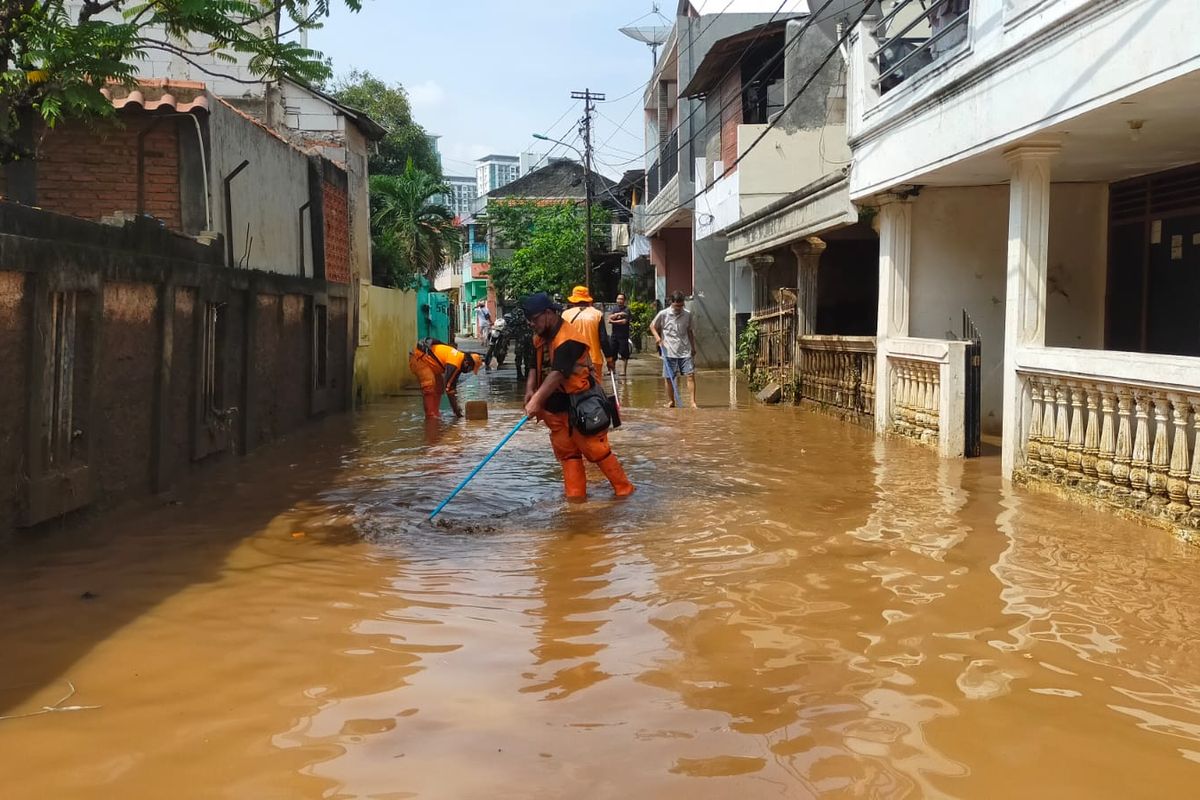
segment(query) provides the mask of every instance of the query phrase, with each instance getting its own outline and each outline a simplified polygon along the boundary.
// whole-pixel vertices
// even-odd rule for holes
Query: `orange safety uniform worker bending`
[[[444,391],[457,418],[462,416],[456,393],[457,381],[463,371],[477,372],[482,362],[480,355],[462,351],[432,339],[427,339],[418,343],[410,355],[409,368],[420,382],[426,419],[439,416],[439,402]]]
[[[574,326],[588,345],[597,380],[603,383],[602,365],[606,363],[610,371],[614,368],[615,358],[615,349],[608,336],[603,313],[594,307],[594,301],[587,286],[578,285],[574,287],[567,301],[571,306],[562,313],[563,319]]]
[[[525,413],[545,423],[549,429],[552,448],[562,467],[565,493],[568,498],[583,500],[586,496],[586,473],[583,457],[597,465],[610,482],[617,496],[627,496],[635,490],[609,445],[607,430],[588,435],[570,425],[569,419],[570,395],[584,392],[595,385],[596,377],[587,343],[576,328],[562,318],[559,307],[543,292],[526,297],[522,304],[527,319],[535,333],[535,365],[527,380],[525,399]]]

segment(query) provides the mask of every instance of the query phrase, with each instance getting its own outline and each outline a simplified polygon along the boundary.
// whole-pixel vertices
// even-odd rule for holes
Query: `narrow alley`
[[[661,410],[659,379],[643,373],[626,388],[627,423],[611,436],[640,491],[627,501],[613,501],[594,473],[592,503],[568,506],[541,427],[524,429],[433,525],[423,517],[520,414],[511,370],[464,384],[464,398],[491,394],[490,422],[424,422],[416,394],[371,405],[363,414],[332,417],[212,473],[172,505],[155,499],[15,549],[0,565],[0,649],[7,654],[0,684],[5,798],[629,797],[1172,797],[1192,792],[1200,759],[1200,667],[1192,640],[1200,620],[1200,552],[1169,535],[1043,495],[1002,487],[994,455],[970,461],[939,460],[932,451],[791,407],[725,406],[727,374],[703,375],[700,412]]]

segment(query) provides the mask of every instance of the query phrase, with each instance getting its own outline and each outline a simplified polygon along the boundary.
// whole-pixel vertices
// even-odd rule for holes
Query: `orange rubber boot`
[[[610,453],[610,455],[596,464],[610,482],[617,497],[625,497],[634,493],[635,487],[628,479],[625,472],[614,454]]]
[[[440,396],[432,391],[423,392],[423,398],[424,412],[427,419],[432,418],[440,417]]]
[[[564,491],[567,498],[573,500],[581,500],[586,499],[587,491],[587,483],[585,466],[581,457],[577,456],[565,459],[561,463],[563,471]]]

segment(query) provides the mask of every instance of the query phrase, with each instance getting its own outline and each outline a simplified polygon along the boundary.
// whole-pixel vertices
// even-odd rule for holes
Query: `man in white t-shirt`
[[[691,407],[697,409],[694,369],[694,355],[696,348],[691,313],[684,308],[684,295],[677,291],[670,297],[670,305],[658,313],[651,324],[650,329],[672,376],[685,378]],[[670,400],[667,407],[675,407],[675,399],[671,378],[664,378]]]
[[[484,300],[479,300],[475,310],[477,335],[480,340],[485,343],[491,328],[491,314]]]

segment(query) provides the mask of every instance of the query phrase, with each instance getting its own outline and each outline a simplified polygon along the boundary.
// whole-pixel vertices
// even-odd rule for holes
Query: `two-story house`
[[[975,321],[982,344],[982,414],[984,430],[1001,436],[1003,477],[1057,485],[1063,491],[1168,525],[1195,529],[1200,519],[1200,238],[1200,6],[1192,0],[948,0],[931,3],[891,0],[859,25],[850,41],[848,126],[854,159],[850,190],[855,202],[877,207],[880,236],[877,389],[879,430],[897,430],[915,425],[957,427],[962,393],[944,385],[955,379],[945,351],[964,312]]]

